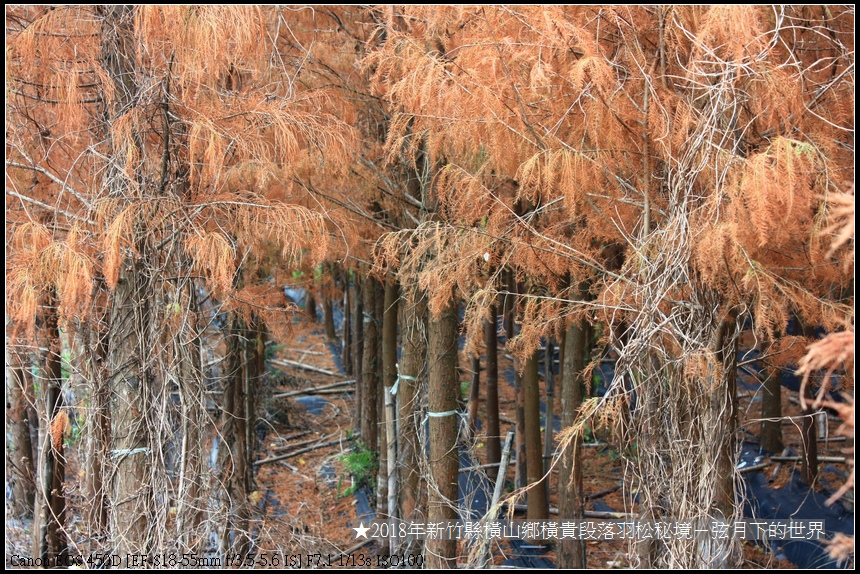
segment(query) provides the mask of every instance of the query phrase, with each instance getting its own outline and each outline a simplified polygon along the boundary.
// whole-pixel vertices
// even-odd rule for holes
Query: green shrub
[[[352,494],[359,488],[366,486],[373,489],[374,483],[373,479],[378,468],[378,462],[375,455],[361,440],[357,440],[355,444],[352,452],[341,455],[338,458],[343,465],[344,469],[344,473],[340,478],[338,482],[338,491],[340,491],[345,477],[352,476],[353,480],[353,484],[338,496],[348,496]]]

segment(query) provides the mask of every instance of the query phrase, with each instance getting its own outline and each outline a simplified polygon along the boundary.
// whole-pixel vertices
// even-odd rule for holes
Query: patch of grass
[[[344,471],[338,481],[338,487],[339,497],[343,497],[351,495],[359,488],[366,486],[373,489],[374,483],[373,479],[378,468],[378,462],[375,455],[361,440],[357,440],[355,444],[352,452],[338,456],[338,458],[343,465]],[[353,480],[353,484],[341,493],[344,480],[347,476],[352,476]]]

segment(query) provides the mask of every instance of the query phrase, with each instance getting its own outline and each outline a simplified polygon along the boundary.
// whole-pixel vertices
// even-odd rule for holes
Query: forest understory
[[[411,524],[522,518],[541,533],[498,544],[410,534],[387,549],[407,566],[710,569],[737,567],[842,567],[853,566],[855,165],[854,5],[6,5],[6,280],[5,319],[7,566],[43,566],[83,559],[81,566],[164,567],[303,567],[385,565],[386,549],[357,539],[372,515]],[[642,540],[551,539],[556,518],[568,530],[607,518],[638,520]],[[785,521],[767,532],[794,536],[758,547],[739,525],[749,517]],[[702,523],[724,534],[702,538]]]
[[[353,568],[357,559],[377,560],[389,551],[380,541],[362,541],[353,529],[362,520],[353,489],[357,479],[375,485],[375,476],[360,476],[346,459],[354,449],[352,415],[356,407],[354,387],[340,368],[339,343],[329,340],[318,322],[309,322],[306,316],[294,324],[289,338],[279,342],[272,341],[260,414],[254,458],[260,462],[305,449],[296,455],[257,466],[254,475],[256,490],[250,494],[256,505],[249,524],[254,552],[259,555],[255,568],[279,568],[271,560],[287,565],[290,556],[301,556],[305,564],[335,568]],[[635,500],[625,496],[623,460],[612,446],[607,429],[590,429],[582,457],[585,510],[639,513]],[[104,550],[100,540],[87,537],[84,517],[88,503],[73,477],[82,474],[80,459],[83,453],[80,427],[66,430],[66,467],[67,527],[73,555],[94,556]],[[586,559],[590,569],[625,569],[631,567],[626,541],[587,541]],[[797,568],[778,548],[757,541],[743,543],[741,568]],[[794,422],[803,414],[795,394],[786,391],[782,396],[784,455],[803,452],[802,428]],[[765,475],[770,488],[778,492],[800,473],[800,462],[775,462],[761,450],[758,457],[745,463]],[[7,518],[5,564],[12,566],[12,556],[30,556],[32,521]],[[505,541],[494,543],[489,567],[501,567],[510,559],[520,557],[520,568],[533,565],[521,560],[523,555],[557,562],[554,544],[526,552],[514,550]],[[832,415],[815,430],[826,440],[820,441],[818,456],[844,458],[847,448],[834,432],[839,424]],[[499,411],[502,435],[515,428],[516,392],[512,383],[499,386]],[[844,462],[821,463],[823,469],[814,489],[828,495],[846,480],[848,467]],[[760,380],[747,374],[748,383],[739,395],[740,410],[750,417],[763,398]],[[470,452],[477,466],[486,462],[487,434],[479,430],[471,440]],[[558,468],[550,473],[549,507],[558,509]],[[500,343],[499,371],[513,376],[513,359]],[[214,566],[221,561],[213,546],[199,556],[199,566]],[[743,425],[744,440],[755,446],[759,445],[759,425]],[[470,548],[462,541],[457,548],[458,564],[467,567]],[[478,408],[479,419],[486,420],[486,401],[481,396]],[[512,489],[516,471],[509,469],[507,495]],[[463,381],[463,403],[469,400],[468,383]],[[755,345],[752,336],[743,337],[747,350]],[[842,504],[853,516],[853,506],[845,499]],[[599,390],[603,382],[597,375],[593,383]],[[465,354],[460,352],[460,364],[468,364]],[[327,370],[328,374],[314,372],[306,368]],[[525,516],[521,509],[514,517]]]

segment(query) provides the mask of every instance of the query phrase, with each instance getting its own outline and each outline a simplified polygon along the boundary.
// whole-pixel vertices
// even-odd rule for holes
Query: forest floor
[[[267,490],[278,504],[269,507],[269,518],[264,518],[266,536],[259,539],[260,550],[278,548],[285,552],[337,554],[355,545],[357,536],[352,528],[358,524],[355,497],[343,495],[351,481],[342,459],[349,447],[345,441],[340,445],[325,447],[286,461],[262,465],[257,476],[258,487]],[[325,442],[350,435],[353,394],[326,394],[321,414],[312,414],[292,397],[288,401],[268,408],[286,412],[290,425],[275,424],[265,440],[264,449],[257,457],[262,459],[278,455],[283,438],[299,431],[311,431],[310,435],[300,437],[289,443],[304,442],[312,438]],[[626,503],[624,489],[605,492],[622,483],[623,461],[617,452],[608,447],[583,449],[584,486],[586,497],[593,496],[586,505],[586,510],[635,511],[635,505],[628,499]],[[279,357],[335,372],[338,370],[320,325],[299,324],[296,328],[292,342],[279,350]],[[588,541],[587,560],[591,568],[625,568],[630,566],[627,556],[628,548],[625,542]],[[502,374],[512,369],[512,361],[499,346],[499,380],[501,432],[503,436],[514,427],[516,398],[514,388]],[[743,547],[745,566],[749,568],[794,568],[791,563],[754,543],[745,543]],[[320,374],[305,370],[278,366],[297,388],[311,388],[346,379]],[[771,482],[776,489],[790,480],[792,473],[799,472],[799,464],[781,464]],[[485,462],[484,446],[486,439],[479,431],[473,442],[478,446],[472,454],[476,465]],[[785,424],[785,444],[799,447],[800,435],[795,425]],[[791,392],[783,393],[783,411],[786,416],[799,415],[799,407],[791,399]],[[558,471],[551,472],[550,507],[558,507]],[[755,419],[755,397],[741,397],[740,411]],[[841,456],[840,443],[826,443],[820,446],[821,456]],[[495,548],[493,564],[499,565],[512,554],[506,544]],[[821,473],[830,484],[841,484],[839,475]],[[364,555],[382,550],[373,544],[358,550]],[[758,425],[748,424],[747,432],[757,439]],[[479,418],[485,421],[483,399],[479,407]],[[555,563],[555,553],[551,550],[543,555]],[[461,353],[459,365],[469,365],[468,359]],[[460,547],[460,554],[464,559],[468,550]],[[512,468],[508,474],[509,481],[514,477]]]
[[[331,567],[350,564],[348,551],[356,547],[356,497],[347,492],[352,482],[343,457],[349,453],[354,399],[352,394],[326,392],[308,400],[309,394],[273,399],[274,394],[326,385],[349,379],[339,371],[320,324],[297,323],[290,342],[276,346],[275,361],[291,361],[337,373],[330,375],[278,364],[274,383],[260,395],[257,461],[342,439],[339,443],[310,450],[285,459],[258,465],[255,476],[257,491],[251,496],[258,506],[253,528],[258,553],[284,556],[288,555],[344,557],[331,562]],[[585,510],[636,511],[622,488],[606,492],[623,482],[623,460],[614,450],[607,446],[583,448],[584,488],[589,501]],[[587,560],[590,568],[629,568],[626,542],[588,541]],[[515,425],[515,390],[503,374],[511,369],[511,359],[499,348],[499,380],[501,431],[503,436]],[[11,554],[29,555],[32,521],[11,520],[6,516],[6,563],[8,567]],[[793,568],[791,563],[753,543],[744,543],[745,568]],[[765,469],[772,488],[780,488],[790,481],[792,473],[799,472],[799,464],[786,463]],[[824,482],[832,489],[842,484],[847,465],[828,463],[821,465]],[[754,393],[740,393],[740,421],[758,418],[759,403]],[[69,492],[71,537],[81,540],[81,534],[74,530],[81,520],[76,494]],[[799,428],[789,421],[783,428],[785,444],[800,452]],[[819,456],[844,456],[845,443],[819,443]],[[799,414],[799,406],[791,399],[797,393],[783,392],[783,414],[790,417]],[[472,454],[475,464],[485,462],[483,445],[487,440],[479,432],[474,441],[478,446]],[[557,470],[551,473],[550,506],[558,508]],[[500,565],[511,553],[506,545],[496,545],[493,564]],[[374,556],[380,549],[371,543],[353,552],[364,557]],[[750,439],[757,440],[758,424],[742,423],[742,430]],[[77,471],[76,456],[73,448],[67,472],[72,477]],[[839,423],[831,420],[827,431],[832,435]],[[554,551],[543,555],[555,563]],[[478,418],[485,419],[482,400]],[[470,363],[461,355],[460,366]],[[461,546],[461,554],[464,558],[468,551]],[[512,468],[507,479],[514,478]]]

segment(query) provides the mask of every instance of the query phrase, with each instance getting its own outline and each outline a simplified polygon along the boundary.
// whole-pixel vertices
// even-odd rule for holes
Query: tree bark
[[[546,349],[544,355],[544,361],[546,404],[546,412],[544,429],[543,472],[548,473],[550,468],[553,449],[555,399],[554,347],[554,343],[552,337],[548,337],[546,341]],[[551,478],[548,477],[544,482],[547,501],[550,497]]]
[[[101,534],[109,525],[107,500],[104,484],[105,461],[109,458],[110,432],[111,425],[110,416],[110,392],[106,375],[106,361],[108,353],[107,335],[100,333],[91,327],[86,332],[86,348],[91,359],[87,362],[91,382],[91,406],[88,412],[87,431],[86,491],[89,507],[88,525],[91,536]]]
[[[402,354],[400,362],[400,380],[397,393],[399,426],[398,447],[398,461],[399,483],[398,503],[400,510],[400,518],[405,521],[420,521],[425,518],[420,491],[421,475],[418,462],[420,449],[417,414],[419,403],[420,379],[424,376],[427,350],[426,327],[426,300],[422,298],[417,301],[408,301],[403,307],[402,334]],[[409,546],[402,550],[415,550],[416,542],[409,540]]]
[[[41,386],[41,407],[44,411],[40,418],[42,444],[39,468],[41,475],[37,477],[38,486],[36,496],[34,519],[34,556],[41,558],[46,566],[54,565],[68,558],[68,543],[65,533],[65,518],[66,508],[64,490],[65,468],[66,461],[64,453],[64,433],[68,424],[68,416],[62,409],[63,405],[62,394],[61,344],[58,323],[56,294],[52,289],[47,298],[44,314],[44,328],[47,350],[43,356],[43,367],[44,379]]]
[[[323,301],[323,311],[324,325],[327,338],[331,341],[335,341],[337,338],[333,315],[333,303],[330,297],[324,296]]]
[[[377,440],[375,447],[377,454],[378,465],[377,482],[377,514],[382,517],[387,513],[387,499],[388,495],[387,488],[387,444],[385,426],[384,370],[383,357],[384,353],[383,342],[385,298],[386,289],[385,281],[374,280],[374,287],[376,291],[373,319],[377,329],[376,372],[376,406]]]
[[[505,282],[508,292],[504,295],[503,314],[504,326],[506,338],[506,342],[511,340],[515,334],[515,317],[517,298],[517,286],[514,280],[514,272],[510,269],[504,270]]]
[[[457,405],[460,392],[457,374],[457,304],[451,301],[438,317],[430,321],[428,326],[429,336],[428,354],[429,372],[429,411],[430,465],[434,489],[431,485],[429,496],[429,521],[457,520],[457,512],[459,455],[457,446],[458,424]],[[454,568],[456,564],[456,540],[433,540],[427,540],[427,563],[430,568]]]
[[[138,262],[127,261],[112,298],[109,340],[108,369],[110,377],[111,458],[116,465],[111,486],[110,521],[115,553],[123,555],[149,552],[148,527],[151,515],[152,492],[148,482],[148,467],[153,458],[147,426],[148,403],[147,396],[154,384],[151,371],[144,367],[144,358],[140,354],[148,345],[148,335],[152,320],[152,309],[149,295],[151,286],[144,276]]]
[[[311,323],[318,323],[316,298],[314,292],[314,287],[312,283],[306,290],[305,307],[305,311]]]
[[[122,261],[116,287],[111,295],[107,361],[110,392],[112,482],[110,486],[110,525],[113,552],[121,556],[149,553],[154,532],[149,528],[153,515],[153,492],[148,480],[148,466],[158,459],[151,449],[148,423],[149,407],[147,397],[155,388],[155,373],[151,366],[151,355],[154,351],[154,284],[144,268],[153,255],[141,239],[136,246],[138,257]],[[129,110],[138,95],[138,55],[135,37],[135,6],[124,5],[100,7],[102,22],[100,62],[114,83],[114,96],[106,113],[105,134],[110,137],[111,125]],[[127,154],[128,142],[110,141],[117,160],[108,175],[111,198],[122,198],[139,193],[120,170]],[[133,143],[139,153],[141,143],[139,134],[134,134]]]
[[[226,443],[221,460],[222,482],[226,490],[224,503],[230,510],[228,525],[229,531],[222,536],[221,547],[222,552],[229,550],[245,557],[251,551],[250,524],[252,509],[248,496],[254,489],[252,470],[255,440],[253,431],[254,413],[254,385],[261,375],[260,368],[262,364],[262,335],[254,318],[248,326],[240,316],[231,313],[227,336],[227,384],[225,390],[220,433]],[[229,544],[230,532],[232,532],[232,544]]]
[[[360,383],[362,388],[361,428],[361,437],[368,449],[377,452],[377,442],[378,438],[377,429],[378,424],[377,411],[378,381],[377,372],[378,330],[376,320],[374,316],[378,283],[367,276],[362,284],[363,307],[364,311],[361,318],[363,322],[363,351]]]
[[[354,291],[353,295],[354,303],[354,310],[352,322],[353,332],[352,341],[353,375],[356,380],[356,404],[354,425],[366,442],[365,431],[365,425],[363,417],[363,410],[365,387],[362,364],[364,352],[364,310],[362,285],[359,279],[359,274],[355,271]]]
[[[380,386],[382,395],[379,401],[381,405],[385,405],[385,394],[390,392],[397,379],[397,328],[399,289],[399,285],[393,276],[388,276],[385,282],[383,309],[381,347],[382,371]],[[380,450],[380,464],[379,475],[385,483],[385,488],[380,488],[380,497],[385,493],[385,503],[379,507],[388,515],[388,486],[389,466],[396,466],[396,459],[388,460],[387,433],[380,433],[382,446]]]
[[[477,423],[480,394],[480,372],[481,368],[480,361],[480,357],[476,356],[470,358],[470,383],[468,405],[468,425],[471,436],[474,436],[477,431]]]
[[[564,361],[561,371],[561,406],[562,428],[569,428],[575,423],[578,411],[583,401],[584,387],[582,374],[587,344],[584,330],[581,324],[571,324],[568,328],[564,339]],[[582,468],[580,443],[583,438],[577,434],[562,452],[559,480],[559,520],[579,521],[584,517]],[[558,545],[558,567],[566,569],[586,569],[586,548],[584,539],[563,538]]]
[[[715,396],[716,402],[712,404],[712,408],[726,417],[726,425],[720,448],[720,456],[717,462],[717,509],[722,512],[724,517],[729,518],[733,517],[735,512],[735,500],[734,481],[736,450],[736,437],[738,409],[737,402],[737,350],[738,338],[735,329],[734,315],[730,315],[723,328],[723,341],[718,351],[717,355],[723,366],[724,378],[723,382],[724,397]]]
[[[501,444],[499,414],[498,381],[497,327],[496,305],[490,308],[490,319],[484,322],[484,334],[486,349],[486,419],[487,453],[488,463],[493,464],[499,463],[501,458]],[[497,467],[489,467],[488,474],[491,481],[496,481]]]
[[[780,373],[779,368],[768,364],[764,369],[765,379],[762,389],[762,422],[760,432],[760,446],[772,453],[780,453],[783,449],[781,424],[782,410],[781,400],[782,400]]]
[[[344,294],[343,306],[344,314],[344,319],[342,335],[342,362],[346,375],[354,375],[354,368],[352,356],[353,352],[354,340],[352,337],[352,301],[351,290],[348,271],[344,270],[341,272]]]
[[[801,436],[803,447],[803,452],[800,477],[802,482],[812,487],[818,476],[818,461],[816,411],[810,407],[814,400],[814,396],[807,387],[806,391],[807,397],[807,408],[802,410]]]
[[[545,487],[542,480],[544,474],[543,470],[539,403],[540,399],[538,360],[538,353],[536,349],[526,361],[523,375],[525,439],[527,467],[527,478],[529,489],[527,493],[527,499],[528,505],[527,518],[531,520],[548,518],[548,505]]]
[[[7,348],[7,362],[9,376],[9,401],[7,411],[7,432],[11,431],[12,440],[7,446],[7,467],[11,472],[11,477],[7,475],[7,480],[11,479],[12,493],[11,508],[13,517],[23,518],[33,514],[36,490],[36,476],[30,430],[30,415],[26,398],[33,395],[28,390],[30,380],[25,366],[19,354]]]

